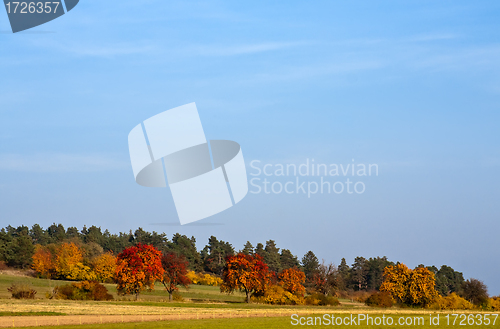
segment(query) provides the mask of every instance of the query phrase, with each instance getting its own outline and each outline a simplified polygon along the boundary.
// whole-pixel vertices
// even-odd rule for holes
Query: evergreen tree
[[[188,260],[189,264],[188,269],[200,272],[202,271],[202,264],[200,255],[196,248],[196,240],[194,237],[188,238],[187,236],[176,233],[173,237],[171,242],[167,242],[168,249],[173,252],[175,252],[180,255],[184,255],[187,260]]]
[[[351,270],[345,259],[346,258],[342,258],[340,265],[338,267],[338,274],[339,290],[345,291],[348,287],[350,280]]]
[[[366,276],[368,272],[367,263],[366,259],[362,257],[356,257],[355,260],[354,264],[352,265],[351,274],[351,285],[354,290],[365,290],[367,287],[367,278]]]
[[[286,249],[282,249],[280,257],[281,268],[282,270],[290,268],[300,267],[300,264],[296,256],[293,255],[290,250]]]
[[[251,244],[248,240],[244,246],[244,249],[240,252],[246,255],[250,255],[253,256],[254,254],[254,248],[252,244]]]
[[[312,251],[308,251],[304,256],[302,259],[302,266],[307,279],[312,279],[312,278],[318,271],[320,265],[318,260],[316,256]]]
[[[268,240],[270,241],[266,241],[266,243],[264,259],[270,270],[275,272],[276,273],[280,272],[281,270],[281,264],[279,251],[280,249],[276,247],[275,241],[273,240]]]
[[[394,263],[389,261],[385,255],[384,257],[380,257],[372,258],[366,261],[365,267],[365,272],[366,290],[378,290],[383,282],[383,274],[385,267],[394,265]]]
[[[256,254],[264,258],[265,257],[265,253],[266,253],[264,249],[264,247],[262,243],[258,243],[255,249],[255,254]]]

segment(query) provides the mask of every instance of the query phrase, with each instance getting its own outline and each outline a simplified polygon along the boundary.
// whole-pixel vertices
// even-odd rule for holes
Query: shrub
[[[53,292],[52,298],[60,299],[79,300],[94,300],[98,301],[107,300],[113,300],[113,296],[109,294],[107,288],[103,285],[95,281],[81,281],[83,282],[74,283],[56,287]]]
[[[187,275],[186,276],[190,279],[193,284],[202,285],[216,286],[220,286],[223,282],[224,281],[220,278],[216,276],[209,274],[196,273],[193,271],[188,271]]]
[[[384,308],[392,307],[394,303],[393,299],[390,293],[386,291],[382,292],[375,292],[373,293],[366,299],[365,304],[369,306],[376,307],[386,307]]]
[[[350,291],[345,298],[362,303],[365,303],[367,299],[371,296],[372,292],[364,291]]]
[[[8,267],[4,261],[0,261],[0,271],[7,270],[8,268]]]
[[[496,296],[498,297],[493,297],[490,299],[491,309],[495,311],[500,311],[500,296]]]
[[[33,289],[31,285],[27,284],[19,283],[13,283],[7,290],[12,293],[12,298],[19,299],[35,299],[35,294],[36,296],[37,291]]]
[[[429,307],[433,309],[446,310],[471,310],[475,308],[473,304],[461,297],[454,293],[452,293],[445,297],[439,295]]]
[[[253,301],[262,303],[278,305],[301,305],[305,303],[305,301],[303,297],[297,294],[293,294],[282,287],[277,285],[273,285],[268,287],[262,296],[253,296],[252,299]]]
[[[313,293],[305,298],[305,303],[308,305],[317,306],[315,305],[324,306],[328,305],[332,306],[336,306],[340,304],[337,298],[318,293]]]
[[[180,293],[176,291],[174,291],[172,295],[174,301],[178,301],[179,302],[184,300],[184,299]]]

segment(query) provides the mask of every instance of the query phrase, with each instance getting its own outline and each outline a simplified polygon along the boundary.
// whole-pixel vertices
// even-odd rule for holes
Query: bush
[[[340,293],[341,297],[355,301],[362,303],[365,303],[368,298],[372,295],[372,292],[364,291],[352,291],[352,290],[347,293]]]
[[[491,309],[495,311],[500,311],[500,296],[496,296],[498,297],[493,297],[490,299]]]
[[[13,283],[7,290],[12,293],[12,298],[19,299],[35,299],[35,294],[36,296],[37,291],[33,289],[31,285],[25,284],[19,284]]]
[[[367,306],[378,307],[386,307],[384,308],[392,307],[394,303],[393,299],[390,293],[386,291],[382,292],[375,292],[370,295],[366,300],[365,303]]]
[[[454,293],[452,293],[445,297],[439,295],[429,307],[433,309],[444,310],[471,310],[475,308],[473,304],[461,297]]]
[[[69,284],[61,286],[55,287],[53,293],[52,298],[60,299],[77,300],[94,300],[98,301],[107,300],[113,300],[113,296],[109,294],[107,288],[103,285],[95,281],[81,281],[83,282]]]
[[[188,271],[187,275],[186,276],[190,279],[193,284],[202,285],[216,286],[220,286],[223,282],[224,281],[220,278],[216,276],[209,274],[196,273],[193,271]]]
[[[0,271],[7,270],[8,268],[8,267],[4,261],[0,261]]]
[[[277,285],[269,286],[265,291],[263,296],[253,296],[252,299],[253,301],[262,303],[278,305],[302,305],[305,301],[303,297],[298,295],[293,294],[289,292],[282,287]]]
[[[317,293],[313,293],[305,298],[305,303],[308,305],[317,306],[315,305],[324,306],[328,305],[332,306],[336,306],[340,304],[337,298],[336,298],[332,296],[327,296],[323,294]]]
[[[180,302],[184,300],[184,299],[180,293],[176,291],[174,291],[172,295],[174,301],[176,301]]]

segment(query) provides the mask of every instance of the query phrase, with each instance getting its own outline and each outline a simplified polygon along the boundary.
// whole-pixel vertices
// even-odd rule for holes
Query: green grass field
[[[181,288],[179,291],[183,297],[194,302],[212,302],[235,303],[244,303],[244,294],[237,292],[229,295],[220,293],[219,287],[196,285],[191,285],[189,289]],[[68,281],[52,280],[41,279],[4,274],[0,274],[0,299],[12,297],[6,289],[14,283],[23,283],[32,285],[37,292],[36,298],[40,298],[44,299],[46,294],[51,292],[55,286],[63,285],[71,282]],[[155,302],[161,302],[168,301],[168,296],[163,285],[157,283],[154,290],[149,292],[145,291],[140,294],[140,301]],[[118,296],[115,284],[104,284],[116,300],[135,300],[135,296]]]

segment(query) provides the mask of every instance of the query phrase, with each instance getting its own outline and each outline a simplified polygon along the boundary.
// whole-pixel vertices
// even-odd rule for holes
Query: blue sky
[[[343,256],[351,264],[356,256],[372,257],[385,255],[410,266],[447,264],[469,276],[484,280],[492,294],[500,294],[499,213],[500,154],[498,125],[500,121],[500,3],[493,1],[348,1],[289,2],[177,1],[81,0],[76,9],[56,20],[23,33],[11,34],[6,12],[0,14],[0,226],[62,223],[66,226],[97,225],[115,232],[138,228],[195,236],[201,249],[211,234],[240,248],[248,240],[254,244],[271,239],[300,256],[312,249],[320,259],[338,264]],[[246,163],[256,159],[266,163],[303,163],[307,158],[326,163],[378,163],[380,176],[366,179],[366,192],[361,195],[248,195],[239,205],[203,221],[204,226],[174,226],[178,220],[169,189],[143,188],[134,182],[128,154],[127,135],[134,126],[157,113],[192,102],[197,104],[207,138],[235,140],[241,144]]]

